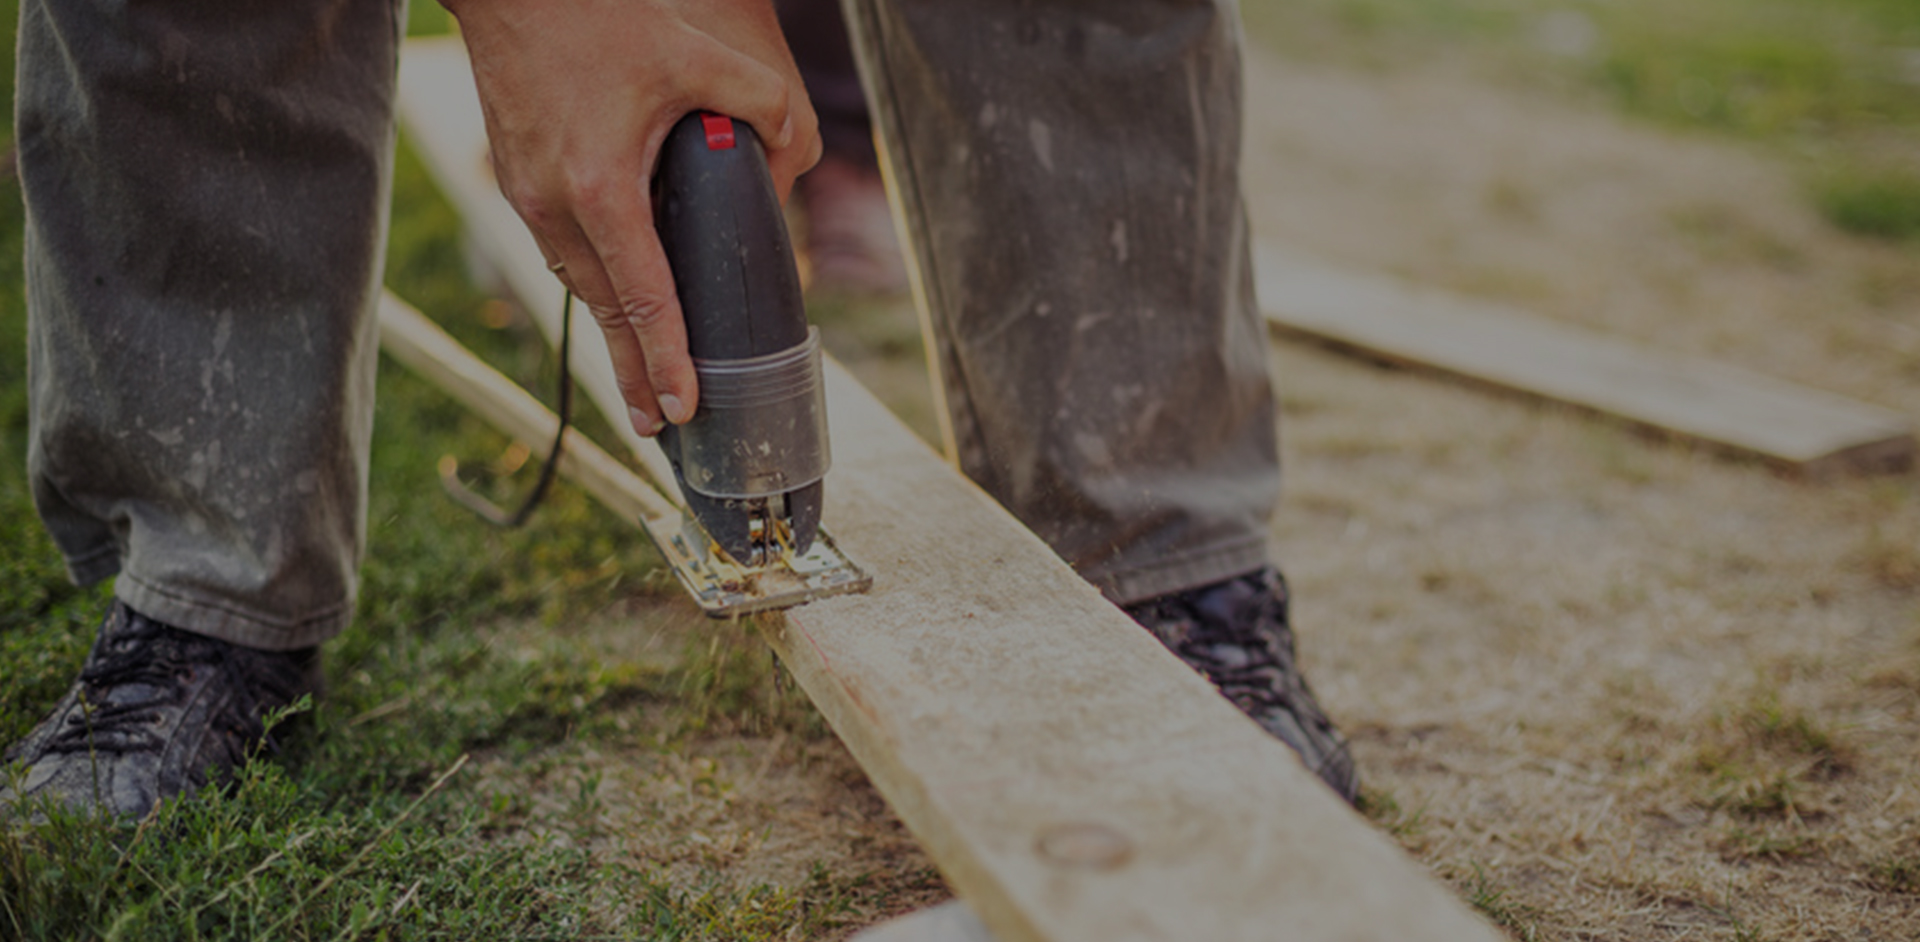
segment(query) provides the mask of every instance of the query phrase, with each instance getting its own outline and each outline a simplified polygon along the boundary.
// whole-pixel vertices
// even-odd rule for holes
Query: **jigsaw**
[[[721,115],[694,112],[678,122],[664,144],[651,192],[655,224],[675,279],[699,385],[696,413],[688,422],[663,430],[659,439],[676,475],[686,510],[682,520],[642,520],[683,583],[708,614],[721,618],[798,604],[820,597],[867,589],[872,579],[844,556],[820,525],[824,482],[830,463],[819,331],[808,324],[794,255],[762,145],[749,125]]]

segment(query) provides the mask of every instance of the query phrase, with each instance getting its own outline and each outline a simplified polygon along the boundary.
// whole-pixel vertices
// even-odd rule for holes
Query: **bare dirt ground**
[[[1811,484],[1555,408],[1277,342],[1288,490],[1274,535],[1295,590],[1304,660],[1323,699],[1353,736],[1374,820],[1518,939],[1920,939],[1920,512],[1912,476]],[[1391,273],[1920,413],[1920,253],[1836,235],[1807,206],[1788,167],[1750,147],[1663,132],[1552,93],[1516,88],[1440,62],[1375,70],[1284,61],[1254,51],[1249,64],[1248,195],[1260,235],[1346,265]],[[927,863],[834,742],[772,735],[714,736],[697,756],[640,751],[588,761],[607,834],[635,857],[721,880],[803,884],[815,869],[886,884],[853,924],[940,898]],[[910,310],[819,307],[833,350],[924,434],[933,423]],[[560,771],[536,788],[559,795],[580,785]]]
[[[1656,443],[1582,416],[1293,346],[1276,346],[1289,489],[1275,531],[1295,588],[1305,657],[1321,695],[1353,735],[1380,823],[1522,939],[1920,939],[1920,518],[1911,477],[1804,484],[1679,445]],[[1441,64],[1367,73],[1252,57],[1247,185],[1256,231],[1351,266],[1382,270],[1911,411],[1920,405],[1920,259],[1911,251],[1833,234],[1805,204],[1787,167],[1737,145],[1674,136],[1554,97],[1503,88]]]

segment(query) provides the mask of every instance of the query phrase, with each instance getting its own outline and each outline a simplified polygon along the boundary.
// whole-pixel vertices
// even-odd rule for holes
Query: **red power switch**
[[[707,146],[709,150],[722,150],[735,148],[735,134],[732,119],[726,116],[710,113],[702,113],[701,118]]]

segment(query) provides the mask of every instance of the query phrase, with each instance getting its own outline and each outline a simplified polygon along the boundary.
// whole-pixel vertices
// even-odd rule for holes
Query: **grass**
[[[282,755],[249,765],[232,780],[126,828],[55,813],[43,824],[0,823],[0,939],[503,938],[791,939],[827,937],[897,906],[895,896],[939,894],[938,880],[922,867],[899,874],[837,873],[818,865],[804,880],[777,882],[667,860],[689,836],[668,834],[657,856],[634,852],[609,825],[609,801],[626,801],[611,772],[770,736],[789,755],[829,736],[803,695],[775,683],[775,669],[747,623],[680,632],[660,625],[679,597],[641,533],[562,483],[522,531],[497,531],[440,496],[435,462],[445,453],[481,463],[510,444],[426,383],[386,361],[379,376],[366,561],[355,625],[325,648],[330,694],[299,718],[305,727]],[[0,473],[0,740],[12,741],[31,727],[73,679],[108,599],[107,588],[73,589],[36,519],[22,473]],[[538,393],[554,389],[554,365],[531,329],[477,291],[465,278],[457,220],[403,145],[397,169],[387,282],[483,356]],[[0,186],[0,334],[23,337],[20,194],[10,180]],[[24,468],[27,414],[24,346],[0,345],[0,462]],[[431,4],[413,5],[415,31],[445,30],[446,15]],[[722,765],[688,788],[732,789]],[[527,485],[528,474],[498,485],[498,498]]]
[[[1489,920],[1506,931],[1516,942],[1534,942],[1540,937],[1537,922],[1539,912],[1534,908],[1511,899],[1507,890],[1490,877],[1479,862],[1471,864],[1472,875],[1467,878],[1462,889],[1466,902]]]
[[[1819,851],[1819,842],[1810,835],[1796,831],[1781,832],[1774,830],[1736,825],[1725,830],[1722,835],[1721,848],[1723,856],[1730,860],[1749,860],[1756,859],[1781,860],[1807,857]]]
[[[1822,813],[1821,785],[1850,772],[1858,761],[1854,750],[1839,733],[1805,711],[1783,705],[1777,693],[1762,690],[1734,712],[1716,722],[1697,755],[1697,770],[1705,776],[1702,804],[1729,812],[1744,820],[1777,819],[1793,824]],[[1804,835],[1757,834],[1737,825],[1727,845],[1749,856],[1781,855],[1790,846],[1798,851],[1808,845],[1791,843]]]
[[[1652,0],[1266,0],[1245,6],[1249,30],[1269,44],[1295,55],[1343,55],[1382,67],[1409,58],[1462,53],[1531,84],[1552,85],[1604,99],[1623,111],[1653,121],[1771,144],[1802,165],[1810,201],[1837,229],[1868,238],[1902,242],[1920,236],[1920,164],[1911,159],[1920,131],[1920,6],[1904,0],[1695,0],[1682,4]]]
[[[1891,241],[1905,241],[1920,235],[1920,175],[1888,169],[1850,169],[1829,173],[1816,183],[1815,198],[1823,214],[1841,229],[1860,235]]]
[[[1920,896],[1920,855],[1894,855],[1874,862],[1869,868],[1870,877],[1873,882],[1891,892]]]
[[[1409,852],[1418,853],[1424,848],[1425,809],[1405,810],[1391,792],[1363,784],[1357,806],[1359,811],[1376,826],[1394,838]]]

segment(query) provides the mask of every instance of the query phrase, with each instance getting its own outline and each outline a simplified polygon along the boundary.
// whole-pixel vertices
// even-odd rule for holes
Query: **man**
[[[77,582],[116,576],[114,605],[75,688],[8,757],[27,766],[21,796],[136,816],[241,762],[261,735],[261,714],[319,686],[316,646],[347,624],[362,550],[377,292],[392,143],[391,102],[401,11],[391,0],[303,0],[123,6],[98,0],[27,0],[22,5],[17,135],[28,222],[32,478],[38,508]],[[1237,179],[1239,71],[1232,9],[1188,2],[922,3],[858,0],[851,22],[929,304],[954,446],[965,470],[1349,799],[1357,787],[1344,743],[1295,671],[1284,584],[1266,562],[1265,530],[1279,481],[1264,338],[1254,313]],[[782,197],[820,152],[815,119],[767,0],[448,0],[472,55],[499,181],[557,275],[595,312],[635,430],[646,436],[691,417],[699,401],[671,275],[651,225],[646,179],[667,130],[691,109],[732,114],[757,130]]]

